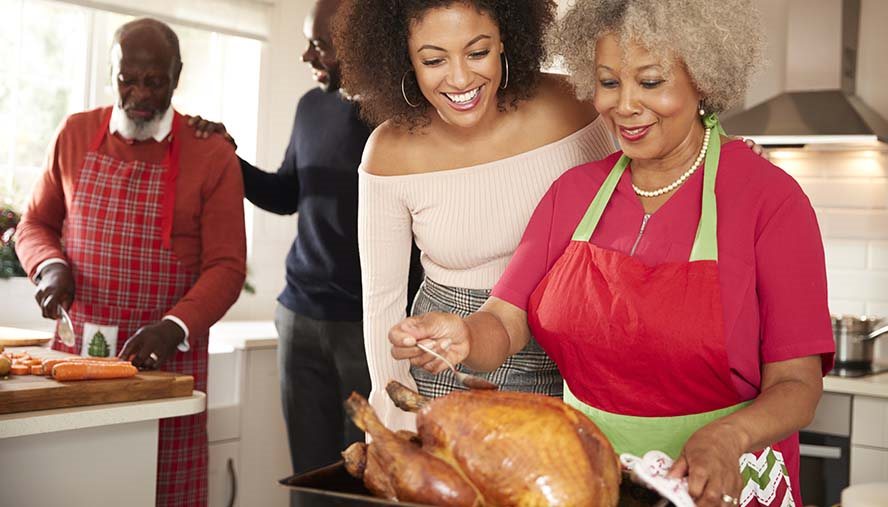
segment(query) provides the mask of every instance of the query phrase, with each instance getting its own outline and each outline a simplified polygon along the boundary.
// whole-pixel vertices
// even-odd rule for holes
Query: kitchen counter
[[[277,348],[278,334],[273,321],[223,321],[217,323],[210,328],[209,341],[209,354],[229,352],[233,350],[246,350],[264,348]]]
[[[194,390],[191,397],[159,399],[135,402],[118,403],[16,413],[0,415],[0,439],[43,434],[47,433],[154,420],[203,412],[206,405],[206,394]]]
[[[206,397],[203,393],[194,391],[191,396],[5,414],[0,417],[0,451],[7,473],[0,474],[0,489],[3,493],[3,504],[23,507],[57,505],[119,506],[124,500],[128,506],[154,507],[155,499],[159,419],[199,413],[205,409]]]
[[[824,391],[828,392],[855,395],[859,395],[883,398],[888,398],[888,372],[863,377],[851,378],[846,378],[828,375],[823,380]]]

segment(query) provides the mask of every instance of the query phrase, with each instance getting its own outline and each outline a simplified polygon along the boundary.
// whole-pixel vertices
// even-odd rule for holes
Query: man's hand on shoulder
[[[59,305],[69,309],[74,299],[75,285],[73,275],[70,267],[63,263],[52,263],[43,268],[38,275],[39,280],[35,294],[35,298],[41,309],[43,317],[54,320],[59,318]]]
[[[126,341],[122,350],[117,356],[123,359],[131,361],[133,365],[141,369],[156,369],[176,353],[177,347],[185,338],[185,331],[177,324],[169,320],[161,320],[161,321],[142,327],[131,337]]]
[[[187,124],[194,129],[194,136],[201,139],[209,138],[212,134],[220,134],[237,150],[237,145],[232,136],[228,133],[226,128],[222,122],[213,122],[203,118],[199,115],[195,116],[190,116],[186,115]]]

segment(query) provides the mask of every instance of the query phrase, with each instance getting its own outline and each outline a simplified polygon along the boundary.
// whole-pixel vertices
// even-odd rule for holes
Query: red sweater
[[[246,246],[243,207],[243,186],[238,160],[232,147],[220,136],[200,139],[180,132],[180,169],[176,185],[176,196],[172,234],[172,248],[176,256],[189,270],[200,274],[195,284],[168,314],[179,318],[187,325],[192,338],[206,337],[210,325],[219,320],[236,300],[242,288],[245,277]],[[108,111],[107,107],[72,115],[64,121],[48,152],[44,173],[36,185],[25,213],[17,231],[16,250],[26,271],[32,276],[39,263],[51,258],[66,258],[60,243],[61,231],[88,148]],[[161,143],[155,141],[129,142],[116,135],[107,135],[99,152],[123,160],[138,160],[148,163],[161,163],[167,151],[169,138]]]

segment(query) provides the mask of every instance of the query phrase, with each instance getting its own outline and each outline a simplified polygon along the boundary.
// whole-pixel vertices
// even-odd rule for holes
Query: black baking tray
[[[333,464],[280,480],[279,483],[291,490],[291,507],[343,507],[347,506],[362,507],[393,506],[419,506],[419,504],[392,501],[376,498],[367,490],[362,481],[351,476],[346,470],[341,460]],[[620,507],[645,507],[665,505],[672,505],[668,503],[661,503],[662,498],[655,492],[633,483],[624,477],[621,487]]]

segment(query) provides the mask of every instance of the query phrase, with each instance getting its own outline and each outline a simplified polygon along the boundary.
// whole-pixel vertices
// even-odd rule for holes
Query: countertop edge
[[[199,391],[193,391],[191,396],[89,406],[74,407],[59,409],[34,411],[0,415],[0,439],[118,424],[137,422],[200,413],[206,409],[206,394]]]
[[[876,397],[883,398],[888,398],[888,372],[867,377],[857,378],[845,378],[832,376],[828,376],[823,379],[823,388],[824,392]]]

